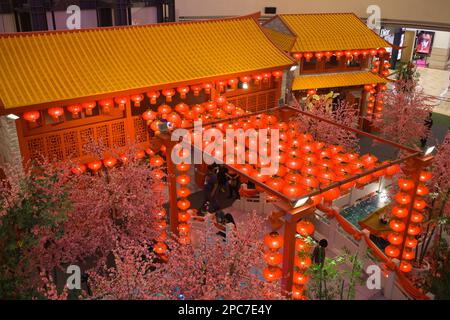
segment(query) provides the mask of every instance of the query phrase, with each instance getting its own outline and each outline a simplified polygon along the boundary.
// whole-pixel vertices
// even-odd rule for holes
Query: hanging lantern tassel
[[[99,103],[102,108],[102,112],[106,114],[109,114],[114,104],[114,101],[110,99],[107,99],[99,101]]]
[[[211,88],[212,90],[213,86],[211,83],[204,83],[203,86],[204,89],[206,94],[210,94],[211,92]]]
[[[115,98],[115,102],[118,104],[119,108],[119,110],[123,111],[125,108],[126,102],[127,104],[127,98],[125,97],[117,97],[119,98]]]
[[[172,101],[172,98],[175,94],[175,90],[171,89],[167,89],[163,90],[163,94],[166,98],[167,103]]]
[[[140,103],[144,98],[144,96],[140,94],[139,95],[135,95],[131,96],[131,100],[134,102],[134,106],[136,107],[140,107]]]
[[[151,105],[152,104],[156,104],[157,102],[157,100],[160,96],[160,92],[158,91],[149,91],[151,92],[147,92],[147,95],[150,100]]]
[[[62,115],[64,115],[64,109],[60,107],[55,107],[48,109],[48,114],[57,122]]]
[[[35,123],[40,117],[40,112],[38,111],[28,111],[30,112],[25,112],[22,116],[22,118],[29,122]]]
[[[195,97],[199,96],[199,94],[202,88],[201,85],[193,85],[192,84],[191,89],[193,92],[194,96],[197,96]]]
[[[190,90],[188,86],[181,86],[183,87],[178,87],[177,90],[180,95],[181,99],[185,99],[187,95],[187,94],[189,91]]]
[[[82,109],[80,105],[70,105],[72,106],[68,106],[67,109],[72,114],[72,118],[75,119],[79,118],[79,113],[80,113]]]

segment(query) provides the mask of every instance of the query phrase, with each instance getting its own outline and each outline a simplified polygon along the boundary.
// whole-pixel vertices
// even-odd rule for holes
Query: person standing
[[[215,198],[218,185],[217,175],[215,174],[213,166],[209,166],[206,174],[204,187],[203,189],[204,195],[204,199],[205,203],[208,202],[210,203],[211,207],[210,209],[214,211],[218,208]]]
[[[229,190],[229,194],[228,198],[231,199],[233,198],[240,199],[240,193],[239,195],[240,185],[240,178],[238,174],[234,171],[229,171],[227,174]]]

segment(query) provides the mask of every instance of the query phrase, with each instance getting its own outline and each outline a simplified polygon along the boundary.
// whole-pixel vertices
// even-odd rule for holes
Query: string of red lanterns
[[[178,229],[179,235],[178,239],[179,243],[184,244],[190,244],[190,235],[189,237],[190,226],[189,222],[190,218],[189,210],[190,206],[190,201],[187,199],[191,192],[187,186],[190,182],[190,178],[187,172],[190,168],[190,164],[186,163],[182,163],[175,166],[179,173],[177,177],[177,182],[180,186],[177,190],[177,196],[180,198],[177,202],[177,206],[179,210],[178,217],[179,224],[178,225]]]
[[[325,57],[328,62],[334,54],[338,58],[345,56],[349,60],[353,59],[353,57],[358,58],[361,54],[364,58],[370,55],[372,57],[384,55],[386,51],[383,47],[378,49],[371,49],[353,50],[339,51],[341,50],[333,51],[329,51],[307,52],[296,52],[292,54],[293,58],[299,62],[303,57],[308,63],[315,56],[319,62]]]
[[[390,221],[389,226],[392,231],[388,236],[389,245],[385,248],[385,254],[391,258],[397,258],[401,261],[399,266],[400,270],[406,273],[410,272],[412,268],[411,260],[413,260],[415,256],[414,250],[418,244],[416,237],[421,231],[421,222],[425,220],[424,211],[427,205],[423,198],[429,191],[425,183],[431,179],[431,173],[425,171],[420,174],[418,187],[415,195],[413,194],[415,185],[413,179],[404,177],[397,180],[400,191],[394,197],[397,205],[392,208],[392,215],[395,217]],[[412,211],[410,215],[409,208],[414,195],[414,201],[412,205]],[[404,248],[402,256],[400,257],[402,247]]]
[[[280,267],[283,259],[283,255],[279,252],[283,245],[283,238],[279,233],[274,231],[268,234],[264,238],[264,243],[267,249],[264,254],[264,260],[267,264],[263,271],[263,276],[267,282],[272,282],[277,281],[281,279],[282,275],[282,271]]]
[[[310,257],[310,253],[311,247],[309,242],[309,238],[314,234],[315,229],[314,224],[307,220],[302,220],[297,223],[296,230],[297,232],[295,246],[296,253],[294,261],[293,279],[292,292],[292,298],[296,300],[305,300],[304,289],[308,282],[309,282],[309,278],[307,274],[307,269],[311,266],[312,262]]]

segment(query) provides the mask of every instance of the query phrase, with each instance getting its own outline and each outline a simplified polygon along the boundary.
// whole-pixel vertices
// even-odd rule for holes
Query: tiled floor
[[[418,72],[420,75],[419,81],[419,85],[423,88],[425,93],[442,99],[437,107],[435,107],[434,112],[439,113],[450,116],[450,94],[449,90],[450,84],[450,71],[424,68],[418,68]]]

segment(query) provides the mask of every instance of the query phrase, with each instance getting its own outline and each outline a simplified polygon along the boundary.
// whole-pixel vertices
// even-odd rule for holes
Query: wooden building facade
[[[18,114],[16,122],[21,154],[25,161],[42,156],[59,161],[74,159],[89,161],[83,146],[91,140],[101,140],[105,146],[115,149],[124,147],[130,142],[148,146],[152,131],[143,118],[143,113],[149,110],[157,111],[161,105],[168,106],[175,112],[176,106],[182,103],[192,108],[212,100],[219,95],[225,96],[229,102],[246,111],[264,110],[278,105],[284,71],[295,62],[270,41],[252,15],[238,18],[184,23],[173,23],[139,26],[131,26],[63,31],[40,32],[0,35],[0,64],[0,114]]]

